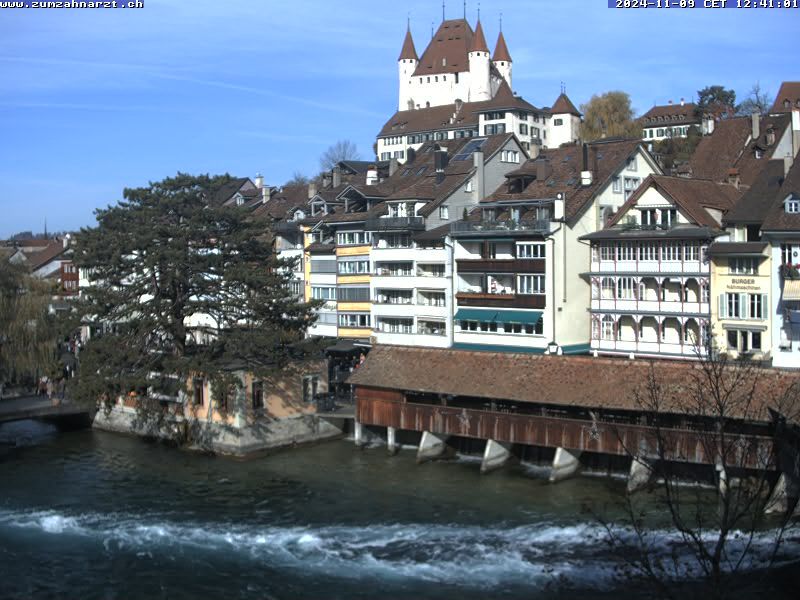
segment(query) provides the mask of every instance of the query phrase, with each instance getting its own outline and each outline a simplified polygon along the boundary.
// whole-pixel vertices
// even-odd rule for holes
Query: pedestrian
[[[53,401],[54,387],[54,382],[51,380],[49,378],[46,384],[46,391],[48,399],[52,402]]]

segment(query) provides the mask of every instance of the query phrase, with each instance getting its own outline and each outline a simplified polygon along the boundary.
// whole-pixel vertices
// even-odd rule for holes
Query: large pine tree
[[[76,394],[89,401],[151,386],[156,380],[182,381],[194,374],[212,377],[232,368],[266,374],[286,364],[290,354],[290,344],[300,339],[313,317],[312,305],[298,300],[289,289],[292,264],[276,257],[271,244],[268,226],[243,207],[219,205],[215,193],[232,178],[179,174],[143,188],[126,189],[121,203],[96,211],[97,227],[83,229],[76,238],[75,262],[90,273],[91,286],[83,290],[83,311],[101,334],[93,337],[81,354],[82,369]]]

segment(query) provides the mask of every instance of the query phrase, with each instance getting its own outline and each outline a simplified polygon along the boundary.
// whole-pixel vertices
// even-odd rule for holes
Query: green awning
[[[454,317],[455,320],[477,321],[490,322],[495,321],[495,318],[498,313],[498,310],[488,309],[459,308]]]
[[[504,323],[535,324],[538,322],[542,315],[542,311],[509,310],[497,311],[496,321]]]
[[[491,322],[525,324],[536,324],[542,316],[542,311],[508,310],[479,309],[471,308],[461,308],[456,313],[454,319],[457,320]]]

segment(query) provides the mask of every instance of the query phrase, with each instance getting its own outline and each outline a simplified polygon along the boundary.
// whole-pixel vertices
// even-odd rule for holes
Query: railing
[[[457,292],[456,296],[459,307],[513,308],[526,308],[541,309],[545,308],[546,302],[546,296],[543,294],[530,295],[526,294],[501,294]]]
[[[386,217],[370,218],[366,220],[365,229],[369,231],[400,230],[424,230],[425,226],[423,217]]]
[[[451,234],[494,233],[521,232],[548,232],[550,228],[550,220],[522,221],[504,220],[502,221],[459,221],[451,223],[450,230]]]

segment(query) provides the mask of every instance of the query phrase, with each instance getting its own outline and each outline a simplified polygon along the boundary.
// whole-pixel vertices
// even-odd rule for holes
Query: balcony
[[[457,266],[459,273],[544,273],[546,270],[545,263],[545,259],[457,259]]]
[[[366,220],[365,227],[366,231],[408,230],[424,230],[425,228],[423,217],[415,217],[386,217],[370,218]]]
[[[550,220],[520,221],[505,220],[503,221],[459,221],[451,223],[450,228],[450,233],[457,237],[484,236],[487,234],[493,235],[514,235],[540,233],[547,233],[550,229]]]
[[[285,234],[299,233],[299,227],[298,223],[290,221],[280,221],[272,224],[271,228],[274,233]]]
[[[458,306],[463,307],[511,308],[522,308],[541,309],[545,308],[546,300],[546,295],[536,295],[475,293],[469,292],[457,292],[456,297],[458,302]]]

